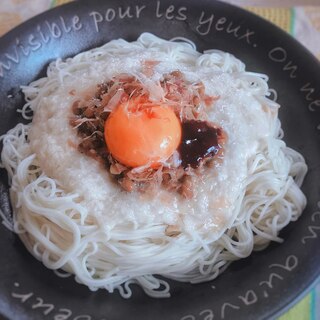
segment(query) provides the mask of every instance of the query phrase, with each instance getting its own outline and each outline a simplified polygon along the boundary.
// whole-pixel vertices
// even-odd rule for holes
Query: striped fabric
[[[286,31],[299,40],[320,59],[320,6],[318,7],[284,7],[279,8],[271,7],[246,7],[246,9],[266,19],[275,24],[282,29]],[[286,313],[278,319],[280,320],[320,320],[320,283],[316,288]]]
[[[292,18],[294,14],[294,9],[292,8],[281,8],[259,7],[254,7],[250,6],[252,7],[244,7],[248,10],[266,19],[280,27],[282,29],[290,33],[292,33],[294,24],[293,25],[294,19],[292,19]]]
[[[248,10],[268,20],[289,33],[296,38],[320,59],[320,0],[319,2],[319,6],[308,6],[304,7],[300,6],[296,7],[284,7],[278,8],[272,7],[244,7]],[[266,3],[269,1],[262,1]]]

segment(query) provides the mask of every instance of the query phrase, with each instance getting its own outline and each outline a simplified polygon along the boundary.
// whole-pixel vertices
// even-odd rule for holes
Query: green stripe
[[[312,290],[311,295],[311,300],[310,304],[311,310],[311,320],[316,320],[316,290],[314,290],[316,289]]]
[[[296,17],[295,8],[293,7],[292,6],[291,11],[290,27],[290,34],[294,36],[295,19]]]
[[[305,297],[292,308],[286,313],[279,318],[277,319],[280,320],[313,320],[311,317],[311,305],[312,305],[311,301],[312,299],[311,294],[309,294]]]
[[[51,0],[51,7],[55,7],[56,5],[56,1],[55,0]]]

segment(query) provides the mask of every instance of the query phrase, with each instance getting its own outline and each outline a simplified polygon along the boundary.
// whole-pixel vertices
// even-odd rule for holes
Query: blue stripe
[[[290,22],[290,33],[293,37],[294,36],[295,30],[295,9],[293,6],[290,11],[291,11]]]
[[[311,320],[317,320],[316,317],[317,312],[316,311],[316,289],[313,289],[311,292]]]

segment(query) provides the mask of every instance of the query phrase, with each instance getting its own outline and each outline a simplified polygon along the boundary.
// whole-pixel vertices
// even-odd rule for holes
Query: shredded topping
[[[80,152],[100,162],[115,178],[125,191],[155,192],[160,185],[168,190],[177,192],[187,199],[193,197],[195,180],[197,176],[204,174],[204,170],[213,165],[214,157],[221,158],[223,154],[222,150],[226,139],[226,135],[221,128],[207,121],[207,111],[219,97],[210,96],[205,93],[205,88],[202,82],[192,83],[186,80],[180,71],[174,71],[165,75],[156,88],[161,91],[162,100],[156,102],[172,107],[182,124],[182,140],[179,148],[165,163],[161,163],[155,168],[150,166],[134,168],[130,168],[120,163],[111,156],[104,139],[104,124],[109,115],[116,106],[133,98],[152,100],[152,94],[136,77],[126,74],[121,74],[97,86],[97,90],[94,96],[89,100],[84,101],[76,100],[72,106],[72,115],[70,119],[70,125],[76,129],[81,141],[77,147]],[[157,61],[147,61],[142,64],[143,73],[152,76],[154,67],[159,63]],[[128,112],[139,112],[139,110],[128,110]],[[149,107],[143,103],[144,108]]]

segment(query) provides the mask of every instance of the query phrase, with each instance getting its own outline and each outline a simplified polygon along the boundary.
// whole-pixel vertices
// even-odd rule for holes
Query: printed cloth
[[[320,1],[318,6],[303,6],[303,0],[301,0],[302,6],[288,7],[272,7],[268,6],[268,0],[260,0],[259,6],[245,6],[246,9],[266,19],[275,24],[292,35],[311,51],[312,53],[320,59]],[[56,6],[71,1],[69,0],[1,0],[0,11],[0,37],[4,34],[19,24],[37,14]],[[311,292],[285,314],[278,319],[280,320],[320,320],[320,283]]]

